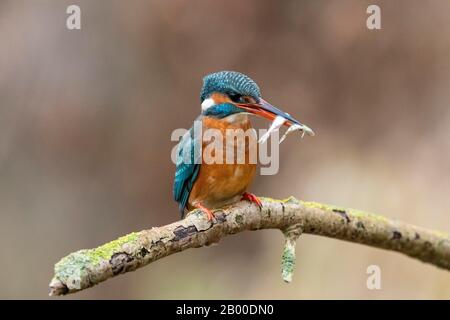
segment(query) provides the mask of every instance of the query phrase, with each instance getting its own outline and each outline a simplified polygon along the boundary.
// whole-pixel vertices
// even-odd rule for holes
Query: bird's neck
[[[220,119],[215,117],[205,116],[203,118],[203,124],[208,128],[217,128],[221,129],[234,128],[238,128],[247,129],[252,127],[248,115],[244,114],[235,114]]]
[[[249,119],[248,120],[248,115],[244,113],[237,113],[232,115],[231,115],[224,118],[222,120],[235,125],[244,124],[248,123]]]

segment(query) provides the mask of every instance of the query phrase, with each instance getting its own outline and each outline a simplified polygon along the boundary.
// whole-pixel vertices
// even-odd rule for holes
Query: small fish
[[[316,135],[315,134],[312,129],[311,130],[308,126],[301,124],[296,124],[294,123],[288,128],[282,137],[279,142],[281,144],[285,139],[289,133],[296,131],[302,131],[301,139],[302,138],[303,138],[305,134],[312,136]],[[274,132],[278,131],[281,126],[288,120],[281,116],[277,116],[273,121],[268,131],[262,136],[261,137],[258,142],[261,143],[265,143],[268,139],[270,136],[272,132]]]
[[[278,131],[281,126],[287,121],[284,117],[280,116],[277,116],[273,121],[268,131],[262,136],[261,137],[258,142],[261,143],[265,143],[268,139],[269,138],[271,133],[274,132]]]
[[[303,138],[305,134],[307,134],[311,136],[313,136],[315,135],[314,131],[305,125],[294,124],[288,128],[285,133],[280,140],[280,144],[284,141],[288,134],[294,131],[302,131],[301,139],[302,138]]]

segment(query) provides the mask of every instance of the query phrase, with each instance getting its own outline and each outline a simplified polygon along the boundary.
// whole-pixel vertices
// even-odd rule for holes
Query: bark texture
[[[191,248],[202,247],[219,241],[222,237],[247,230],[278,229],[284,233],[286,241],[282,256],[282,277],[287,283],[291,281],[295,264],[295,243],[301,232],[334,238],[399,252],[422,261],[450,271],[450,239],[448,234],[419,227],[388,219],[382,216],[351,209],[345,209],[313,202],[300,201],[292,197],[285,200],[275,200],[268,198],[261,198],[263,205],[262,211],[255,205],[245,201],[215,211],[215,220],[209,222],[203,213],[195,211],[182,220],[168,225],[132,233],[94,249],[85,249],[70,254],[59,261],[55,266],[55,274],[50,284],[50,295],[54,296],[67,294],[88,288],[117,275],[135,270],[163,257]]]

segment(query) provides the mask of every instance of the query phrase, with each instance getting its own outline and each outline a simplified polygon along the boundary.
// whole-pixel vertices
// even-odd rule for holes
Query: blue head
[[[256,100],[261,97],[260,89],[256,83],[250,78],[242,73],[231,71],[220,71],[222,72],[213,73],[208,75],[203,78],[203,86],[201,92],[200,98],[202,102],[214,93],[222,93],[236,100],[240,97],[245,96],[251,97]]]
[[[215,117],[221,119],[239,113],[248,113],[258,115],[273,121],[277,116],[281,116],[288,120],[284,124],[290,126],[294,124],[303,125],[288,114],[273,106],[263,99],[258,85],[249,77],[241,73],[233,71],[223,71],[210,74],[203,78],[203,85],[200,96],[202,107],[202,114],[206,116]]]
[[[223,118],[238,113],[246,112],[246,110],[235,105],[235,103],[240,103],[251,102],[256,103],[261,96],[259,87],[254,81],[247,76],[241,73],[232,71],[220,71],[222,72],[213,73],[204,77],[203,81],[203,85],[200,96],[202,107],[203,115],[219,118]]]

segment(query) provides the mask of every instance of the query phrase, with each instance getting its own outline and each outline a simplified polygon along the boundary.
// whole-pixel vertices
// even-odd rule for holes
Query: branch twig
[[[422,228],[397,221],[390,220],[384,217],[351,209],[344,209],[312,202],[303,202],[292,197],[281,201],[262,197],[263,207],[261,211],[255,205],[245,201],[226,208],[215,210],[215,221],[209,223],[204,215],[198,211],[190,214],[183,220],[164,226],[129,234],[123,237],[94,249],[77,251],[65,257],[55,265],[55,275],[50,284],[50,296],[63,295],[88,288],[117,275],[135,270],[163,257],[191,248],[196,248],[218,242],[222,237],[247,230],[270,229],[280,229],[286,237],[286,242],[282,257],[282,276],[285,281],[291,281],[295,263],[295,241],[302,232],[334,238],[399,252],[450,271],[450,239],[447,234]]]

